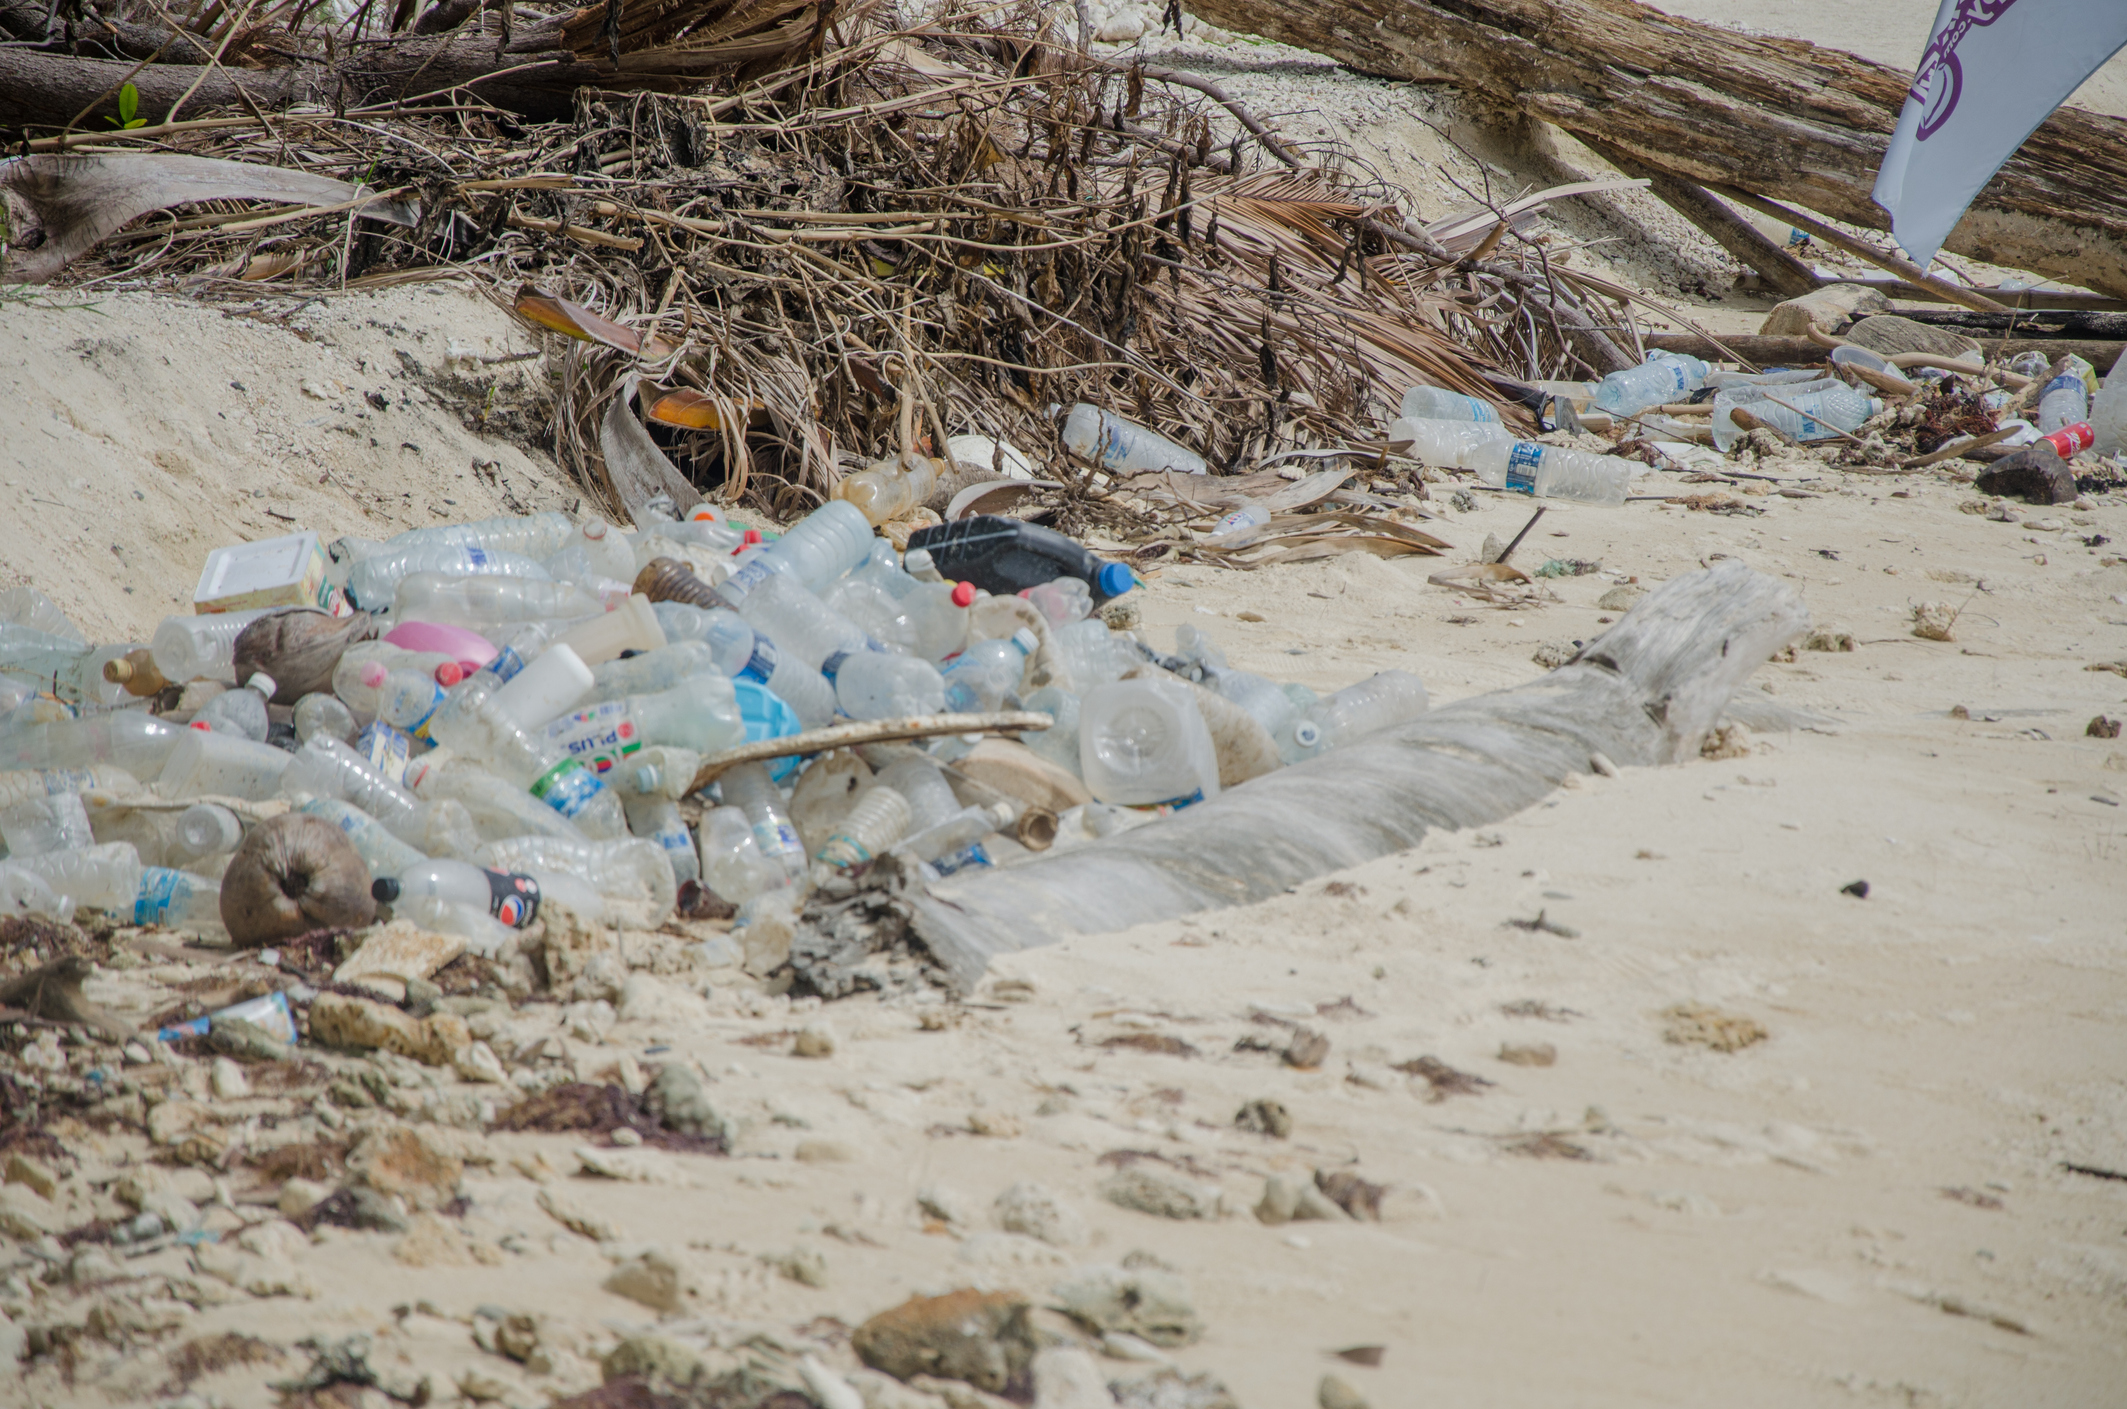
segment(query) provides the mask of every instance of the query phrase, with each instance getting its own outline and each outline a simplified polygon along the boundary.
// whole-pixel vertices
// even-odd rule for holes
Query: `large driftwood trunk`
[[[1744,35],[1661,13],[1631,0],[1457,0],[1451,7],[1414,0],[1193,0],[1192,10],[1207,21],[1311,49],[1362,71],[1461,86],[1694,183],[1720,182],[1865,227],[1888,230],[1890,221],[1869,194],[1911,81],[1907,72],[1802,41]],[[1947,242],[1954,252],[2127,296],[2127,121],[2064,107],[2039,128],[1980,195]]]
[[[909,895],[912,929],[961,986],[970,986],[996,954],[1265,898],[1314,877],[1410,847],[1431,827],[1454,829],[1491,823],[1536,803],[1570,774],[1589,772],[1598,753],[1622,765],[1657,765],[1693,756],[1743,680],[1808,625],[1808,612],[1792,587],[1734,561],[1666,582],[1560,670],[1528,684],[1459,702],[1373,738],[1261,777],[1168,819],[1065,854],[998,871],[963,871],[929,892]],[[799,950],[834,947],[801,934]]]

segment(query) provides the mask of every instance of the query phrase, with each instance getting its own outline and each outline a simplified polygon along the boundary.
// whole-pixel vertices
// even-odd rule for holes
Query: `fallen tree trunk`
[[[1808,624],[1808,613],[1793,588],[1735,562],[1676,578],[1656,590],[1565,667],[1522,686],[1459,702],[1357,744],[1261,777],[1172,817],[1063,855],[996,871],[963,872],[926,894],[910,889],[898,898],[916,935],[962,987],[971,986],[996,954],[1266,898],[1310,878],[1408,848],[1433,827],[1456,829],[1494,822],[1537,802],[1571,774],[1589,772],[1599,755],[1617,764],[1647,766],[1694,757],[1738,685]],[[793,952],[833,955],[834,943],[801,933]]]
[[[2003,336],[1991,330],[1950,325],[1952,330],[1978,340],[1989,359],[2003,359],[2032,350],[2052,359],[2071,354],[2083,357],[2101,374],[2109,371],[2127,346],[2123,341],[2053,336]],[[1752,335],[1730,335],[1722,338],[1723,346],[1763,367],[1812,365],[1827,361],[1829,349],[1804,337]],[[1717,361],[1730,355],[1705,338],[1692,333],[1657,333],[1642,335],[1646,348],[1680,353]]]
[[[1307,48],[1366,72],[1460,86],[1695,184],[1726,184],[1868,228],[1889,229],[1889,220],[1869,194],[1910,84],[1906,72],[1808,42],[1748,35],[1668,15],[1628,0],[1459,0],[1450,8],[1417,0],[1322,0],[1303,6],[1267,0],[1196,0],[1193,12],[1209,22]],[[1953,251],[2127,297],[2127,121],[2063,107],[2047,120],[1983,190],[1946,244]]]

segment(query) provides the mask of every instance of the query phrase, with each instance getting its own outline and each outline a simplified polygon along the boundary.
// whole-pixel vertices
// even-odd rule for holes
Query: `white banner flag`
[[[1976,195],[2025,140],[2078,86],[2127,43],[2127,0],[1944,0],[1874,187],[1874,199],[1892,215],[1895,237],[1915,262],[1925,269]]]

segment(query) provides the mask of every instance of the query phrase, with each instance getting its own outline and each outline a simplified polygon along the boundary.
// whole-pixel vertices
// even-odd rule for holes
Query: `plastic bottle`
[[[717,895],[738,906],[769,890],[788,885],[791,879],[785,868],[762,855],[746,813],[736,806],[715,807],[704,813],[699,833],[702,878]]]
[[[545,511],[528,515],[503,515],[481,520],[406,530],[378,546],[379,552],[401,552],[433,544],[480,548],[542,559],[560,551],[577,529],[570,517],[558,511]]]
[[[524,789],[575,824],[588,838],[611,839],[625,835],[625,819],[619,802],[594,774],[543,737],[522,728],[494,705],[495,679],[484,671],[463,684],[453,698],[453,709],[432,719],[431,728],[437,741],[492,769],[499,777]]]
[[[245,626],[276,609],[270,608],[240,612],[167,617],[158,627],[148,648],[156,669],[170,682],[181,684],[200,678],[234,681],[234,642]]]
[[[335,739],[312,739],[299,751],[281,778],[281,790],[292,797],[308,794],[336,797],[362,808],[404,842],[429,855],[457,855],[469,852],[477,843],[470,814],[461,803],[445,800],[423,801],[385,776],[365,757]]]
[[[914,581],[921,584],[943,584],[944,579],[937,569],[934,560],[928,550],[912,546],[902,558],[903,571]]]
[[[906,450],[898,458],[875,461],[864,470],[846,476],[836,485],[835,498],[855,505],[874,526],[901,517],[930,498],[938,480],[943,462]]]
[[[906,800],[910,813],[909,830],[911,834],[933,827],[957,815],[962,807],[951,786],[935,763],[929,758],[919,754],[902,758],[889,765],[876,776],[877,785],[892,788]]]
[[[181,799],[207,795],[234,797],[249,800],[264,800],[278,793],[281,777],[293,759],[291,754],[268,745],[209,731],[185,730],[169,752],[168,759],[153,786],[166,798]]]
[[[661,621],[672,638],[699,640],[710,646],[717,670],[737,680],[750,680],[767,688],[792,708],[806,728],[823,727],[833,719],[836,707],[834,687],[795,656],[780,651],[773,640],[759,632],[730,610],[704,610],[678,603],[657,603]]]
[[[570,842],[544,837],[519,837],[483,844],[474,859],[490,869],[543,877],[550,873],[572,876],[607,898],[646,903],[660,916],[671,910],[676,898],[677,882],[664,848],[654,842],[632,837],[603,841]]]
[[[863,793],[814,856],[815,863],[830,870],[844,870],[870,862],[908,832],[911,818],[909,802],[894,788],[876,785]]]
[[[541,560],[503,551],[433,541],[405,549],[393,549],[355,564],[349,576],[347,592],[356,605],[370,611],[390,608],[401,581],[414,574],[441,574],[451,577],[497,577],[546,582],[552,580]]]
[[[778,575],[762,582],[746,595],[737,611],[756,631],[770,636],[779,651],[793,654],[817,670],[826,658],[839,653],[867,649],[876,646],[864,632],[820,602],[819,598],[788,576]]]
[[[262,673],[254,673],[243,685],[234,690],[225,691],[211,700],[197,712],[190,728],[207,729],[258,742],[265,742],[270,726],[267,704],[278,687],[272,678]]]
[[[364,669],[362,684],[371,693],[377,718],[417,740],[429,740],[433,718],[449,696],[433,677],[405,669],[387,670],[382,664],[373,662]]]
[[[1031,730],[1021,735],[1021,742],[1043,758],[1075,775],[1080,773],[1078,726],[1080,715],[1080,701],[1077,694],[1054,686],[1044,686],[1026,698],[1023,703],[1025,709],[1050,715],[1054,722],[1047,730]]]
[[[1082,460],[1119,476],[1167,470],[1198,475],[1208,473],[1204,458],[1164,436],[1082,401],[1071,408],[1063,423],[1061,437],[1065,450]]]
[[[892,649],[915,653],[917,646],[914,628],[907,614],[906,600],[920,587],[917,581],[899,568],[890,543],[878,538],[871,556],[821,596],[823,603],[869,636]]]
[[[159,867],[142,867],[130,915],[132,925],[160,925],[168,928],[219,933],[223,928],[220,912],[220,883],[189,871]]]
[[[975,584],[967,582],[948,583],[941,582],[922,582],[903,602],[907,634],[912,644],[912,654],[931,662],[939,662],[963,649],[970,629],[970,609],[978,596]]]
[[[1399,417],[1408,420],[1435,420],[1498,424],[1500,419],[1496,408],[1490,402],[1429,386],[1414,386],[1404,393],[1399,410]]]
[[[665,691],[605,701],[557,718],[543,730],[542,742],[602,775],[646,745],[669,745],[709,755],[745,742],[746,730],[730,678],[711,672],[689,679]]]
[[[926,863],[936,875],[948,875],[972,865],[993,865],[988,853],[976,844],[1011,822],[1011,807],[1001,803],[990,807],[968,806],[925,828],[914,829],[891,848],[895,853],[909,856]]]
[[[142,868],[136,850],[130,843],[116,842],[86,848],[8,859],[5,865],[38,876],[56,893],[69,897],[78,906],[101,909],[120,915],[130,915],[138,895]]]
[[[1840,431],[1852,432],[1883,408],[1882,400],[1865,396],[1839,380],[1826,378],[1794,386],[1763,388],[1738,387],[1725,390],[1715,398],[1712,431],[1716,447],[1725,452],[1747,434],[1733,421],[1734,410],[1744,409],[1757,420],[1803,442],[1831,438]]]
[[[580,840],[584,835],[573,823],[523,790],[504,781],[485,768],[447,748],[439,748],[408,764],[406,786],[424,803],[454,802],[465,807],[481,840],[491,840],[520,835],[541,835]]]
[[[1683,400],[1705,383],[1710,371],[1708,364],[1690,355],[1657,351],[1639,366],[1611,373],[1603,378],[1597,389],[1594,402],[1598,409],[1617,415],[1631,415],[1646,409]]]
[[[1035,606],[1052,625],[1059,627],[1085,618],[1091,614],[1093,604],[1091,591],[1084,582],[1074,577],[1060,577],[1049,582],[1024,589],[1017,594]]]
[[[656,650],[601,664],[593,670],[590,689],[576,704],[583,707],[630,695],[655,693],[671,688],[708,672],[729,678],[734,672],[720,668],[714,647],[704,641],[691,639],[674,642]]]
[[[1182,807],[1219,793],[1215,747],[1185,683],[1146,676],[1097,687],[1082,696],[1079,723],[1081,774],[1090,792],[1100,801],[1132,806],[1163,805]]]
[[[517,623],[578,620],[603,614],[607,600],[579,585],[536,578],[501,576],[456,576],[427,572],[412,572],[399,581],[389,603],[394,620],[419,620],[467,627],[495,639],[508,634],[505,628]]]
[[[490,698],[490,707],[528,733],[536,733],[581,702],[593,687],[594,674],[569,646],[557,641],[525,668],[500,685]]]
[[[1089,618],[1058,629],[1052,633],[1053,647],[1065,668],[1073,688],[1081,697],[1092,688],[1119,680],[1130,663],[1123,658],[1107,625],[1097,618]]]
[[[752,591],[774,574],[787,573],[812,592],[822,591],[867,557],[873,535],[871,523],[856,505],[836,499],[809,514],[774,543],[763,545],[757,555],[741,563],[715,590],[730,606],[739,606]]]
[[[122,710],[86,717],[0,726],[0,769],[80,769],[111,763],[143,781],[159,776],[181,737],[196,732],[176,728],[139,710]]]
[[[727,805],[741,809],[751,825],[757,849],[766,862],[781,868],[787,878],[795,880],[805,875],[806,860],[803,846],[764,764],[747,762],[724,771],[717,784]]]
[[[186,862],[231,853],[240,845],[243,837],[242,821],[229,809],[218,804],[198,803],[188,808],[178,816],[175,832],[176,849]]]
[[[1259,503],[1250,502],[1222,517],[1203,541],[1207,543],[1222,546],[1233,546],[1249,541],[1271,521],[1271,510]]]
[[[1259,675],[1228,668],[1208,671],[1203,683],[1247,713],[1261,725],[1279,747],[1280,756],[1287,764],[1296,761],[1296,756],[1287,756],[1291,728],[1301,711],[1280,686]]]
[[[972,644],[950,662],[942,674],[947,710],[964,714],[997,710],[1006,698],[1015,694],[1024,677],[1026,662],[1040,642],[1032,630],[1023,626],[1008,638],[987,640]]]
[[[873,720],[940,713],[945,709],[946,687],[938,670],[927,661],[908,656],[862,650],[843,659],[834,677],[835,696],[841,712],[856,720]]]
[[[556,571],[556,565],[567,561],[569,567],[575,567],[579,558],[584,568],[602,578],[631,583],[636,573],[635,554],[627,539],[603,519],[592,518],[571,529],[562,547],[545,560],[551,576],[558,579],[566,576],[573,580],[579,573]]]
[[[1318,701],[1293,724],[1290,734],[1298,756],[1308,758],[1418,717],[1428,708],[1428,694],[1421,680],[1406,672],[1391,669],[1356,683]]]
[[[136,648],[119,657],[105,661],[102,667],[103,678],[108,682],[121,687],[126,695],[136,698],[146,698],[157,694],[174,682],[168,681],[154,663],[151,648]]]
[[[512,929],[526,929],[538,919],[542,891],[530,875],[488,869],[462,860],[424,860],[392,874],[376,876],[371,885],[371,896],[380,903],[400,907],[404,902],[430,897],[483,912],[496,921]]]
[[[399,839],[367,812],[336,797],[309,795],[297,804],[295,810],[320,818],[339,828],[353,845],[372,875],[393,875],[430,859],[417,848]]]
[[[654,842],[664,850],[676,882],[681,884],[701,878],[700,861],[695,839],[681,814],[676,800],[659,796],[639,796],[623,801],[629,816],[630,831],[637,838]]]
[[[2089,389],[2083,378],[2071,369],[2045,383],[2039,400],[2036,426],[2041,435],[2050,434],[2063,428],[2089,419],[2090,405]]]
[[[293,724],[299,740],[307,742],[314,738],[334,739],[343,743],[352,738],[358,729],[358,723],[353,713],[336,695],[325,692],[314,692],[299,699],[293,709]]]
[[[76,911],[76,903],[72,897],[59,894],[39,875],[0,860],[0,917],[43,916],[61,924],[71,923]]]
[[[973,582],[979,588],[1003,596],[1063,576],[1075,576],[1086,583],[1097,603],[1128,593],[1136,582],[1127,565],[1104,560],[1068,536],[1029,522],[997,516],[976,516],[919,530],[910,536],[909,545],[927,550],[938,571],[948,578]]]
[[[1643,467],[1622,458],[1545,445],[1536,442],[1500,440],[1479,447],[1470,455],[1470,466],[1485,484],[1517,493],[1579,501],[1609,507],[1624,504],[1634,471]]]
[[[58,851],[84,849],[96,844],[85,806],[78,792],[64,790],[39,796],[25,797],[0,807],[0,837],[4,837],[8,856],[18,858]]]
[[[1495,440],[1512,439],[1512,433],[1498,422],[1484,422],[1402,418],[1391,423],[1387,435],[1391,443],[1409,442],[1407,454],[1427,464],[1444,467],[1467,468],[1467,456],[1478,447]]]

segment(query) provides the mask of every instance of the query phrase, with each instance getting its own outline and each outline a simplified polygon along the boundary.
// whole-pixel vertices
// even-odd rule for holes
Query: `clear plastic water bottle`
[[[267,705],[278,686],[272,678],[262,673],[254,673],[243,685],[218,695],[199,710],[191,724],[193,729],[206,729],[264,743],[270,728]]]
[[[77,908],[73,898],[55,891],[45,878],[0,859],[0,917],[41,916],[61,924],[71,923]]]
[[[909,833],[913,834],[937,825],[957,815],[963,809],[951,786],[935,762],[926,756],[914,755],[894,761],[876,776],[877,785],[891,788],[904,798],[910,810]]]
[[[177,728],[138,710],[120,710],[89,717],[0,725],[0,769],[83,769],[99,764],[114,764],[141,781],[158,778],[181,737],[196,732]]]
[[[21,798],[0,807],[0,836],[5,839],[8,856],[17,858],[59,851],[84,849],[97,844],[80,793],[63,790]]]
[[[634,549],[626,537],[602,519],[592,518],[571,529],[561,549],[545,559],[552,578],[574,580],[586,571],[602,578],[631,583],[637,571]],[[556,566],[565,562],[573,571],[559,571]]]
[[[492,870],[533,875],[543,880],[550,875],[567,875],[585,884],[601,896],[632,902],[646,902],[659,915],[669,912],[676,900],[677,882],[665,849],[655,842],[629,836],[610,840],[570,842],[546,837],[517,837],[484,844],[475,855],[477,863]]]
[[[214,803],[196,803],[178,816],[173,849],[181,858],[181,864],[231,853],[241,844],[243,833],[242,821],[228,808]]]
[[[336,797],[309,795],[296,805],[295,810],[320,818],[340,829],[347,837],[372,875],[392,875],[428,860],[427,856],[417,848],[396,838],[383,824],[363,810]]]
[[[282,790],[290,796],[317,795],[341,798],[363,809],[403,841],[429,856],[467,854],[478,843],[473,821],[464,804],[446,799],[425,802],[389,779],[364,756],[330,737],[311,740],[298,752],[281,779]]]
[[[1883,408],[1882,400],[1866,396],[1836,379],[1823,379],[1791,387],[1726,389],[1716,397],[1712,428],[1716,447],[1725,451],[1746,435],[1734,422],[1733,411],[1745,408],[1754,419],[1802,442],[1832,438],[1841,432],[1852,432]]]
[[[1223,516],[1204,539],[1204,543],[1222,546],[1236,546],[1253,538],[1271,521],[1271,511],[1263,504],[1251,502]],[[1090,591],[1087,599],[1090,605]]]
[[[401,552],[432,544],[479,548],[542,559],[560,551],[577,529],[568,515],[554,510],[525,515],[505,515],[479,520],[403,531],[379,546],[383,552]]]
[[[1487,422],[1402,418],[1391,423],[1387,436],[1391,443],[1409,442],[1407,454],[1427,464],[1444,467],[1467,468],[1468,455],[1478,447],[1496,440],[1512,439],[1512,433],[1497,421]]]
[[[804,877],[807,868],[803,845],[764,763],[746,763],[726,770],[717,782],[725,804],[740,809],[749,821],[759,854],[769,863],[781,868],[788,881]]]
[[[1218,794],[1219,786],[1215,746],[1188,687],[1180,681],[1147,676],[1097,687],[1082,696],[1079,723],[1081,774],[1089,790],[1100,801],[1132,806],[1166,805],[1180,807]]]
[[[833,683],[839,710],[854,720],[874,720],[936,714],[946,709],[946,686],[938,670],[928,662],[911,656],[865,651],[839,657]]]
[[[359,726],[354,714],[336,695],[324,692],[314,692],[299,699],[293,709],[293,723],[299,740],[307,742],[315,738],[332,739],[345,742],[353,737]]]
[[[1058,629],[1052,635],[1054,648],[1068,674],[1071,684],[1081,697],[1095,687],[1117,681],[1134,662],[1124,657],[1106,623],[1097,618],[1089,618]]]
[[[456,755],[455,751],[440,747],[408,764],[406,783],[420,801],[427,803],[455,802],[466,809],[481,840],[491,840],[520,835],[539,835],[581,840],[584,834],[569,820],[522,789],[504,781],[479,764]]]
[[[417,739],[428,740],[433,719],[448,697],[446,691],[432,676],[405,669],[387,669],[377,662],[365,667],[362,683],[371,693],[377,718]]]
[[[458,688],[449,711],[433,714],[429,725],[437,741],[488,767],[506,781],[519,786],[569,820],[588,838],[611,839],[625,835],[625,817],[618,799],[587,768],[539,735],[525,729],[494,705],[494,678],[484,670]]]
[[[976,642],[950,661],[942,674],[947,710],[967,714],[998,710],[1006,698],[1015,695],[1023,679],[1027,660],[1040,644],[1032,629],[1022,627],[1010,637]]]
[[[767,688],[790,706],[807,728],[823,727],[834,718],[836,704],[833,686],[794,656],[780,651],[772,639],[757,632],[741,617],[727,610],[705,610],[684,604],[660,602],[655,607],[670,639],[701,641],[710,647],[717,671],[733,678],[750,680]]]
[[[356,563],[349,575],[348,594],[357,605],[373,611],[389,607],[402,580],[414,574],[441,574],[451,577],[498,577],[534,581],[552,581],[541,560],[504,551],[442,542],[430,542],[403,549],[393,549]]]
[[[158,867],[142,867],[130,917],[132,925],[155,925],[194,932],[219,933],[223,927],[220,912],[220,882],[188,871]]]
[[[1076,693],[1053,686],[1044,686],[1023,700],[1024,709],[1049,715],[1054,722],[1049,729],[1028,731],[1021,736],[1021,742],[1041,757],[1076,776],[1081,769],[1079,738],[1080,699]]]
[[[792,653],[815,670],[831,655],[870,648],[873,644],[864,632],[821,602],[818,597],[788,576],[778,575],[762,582],[747,594],[737,611],[757,631],[773,639],[779,651]]]
[[[1626,501],[1632,476],[1641,466],[1621,458],[1530,442],[1494,440],[1470,453],[1470,466],[1487,486],[1540,497],[1569,499],[1608,507],[1620,506]]]
[[[1404,393],[1399,410],[1399,417],[1411,420],[1423,419],[1498,424],[1500,420],[1496,407],[1486,401],[1431,386],[1414,386]]]
[[[1027,588],[1017,594],[1036,607],[1054,628],[1087,618],[1091,613],[1093,604],[1091,589],[1080,579],[1073,577],[1060,577],[1052,581]]]
[[[745,741],[745,726],[730,678],[710,671],[655,694],[626,696],[580,709],[557,718],[544,728],[544,745],[561,751],[602,775],[647,745],[670,745],[703,754],[718,753]]]
[[[120,916],[130,916],[138,895],[142,870],[136,849],[130,843],[116,842],[84,848],[7,859],[6,867],[27,872],[43,880],[54,892],[69,897],[78,906],[105,910]]]
[[[989,864],[988,856],[960,858],[974,843],[1010,824],[1013,813],[1009,805],[1000,803],[989,807],[971,806],[959,809],[926,825],[912,827],[908,834],[890,849],[930,864],[941,874],[949,874],[969,864]]]
[[[703,674],[715,674],[728,678],[735,672],[721,667],[714,646],[700,639],[678,640],[658,649],[601,664],[592,669],[592,687],[576,704],[586,706],[634,694],[646,694],[664,690]]]
[[[715,590],[728,603],[737,607],[760,584],[778,573],[794,576],[808,591],[821,592],[866,558],[873,535],[872,526],[858,506],[836,499],[810,514],[772,544],[764,545],[757,555],[745,560]]]
[[[1286,742],[1289,738],[1293,722],[1299,717],[1300,709],[1282,687],[1263,676],[1228,668],[1207,672],[1204,684],[1251,716],[1278,745],[1283,762],[1292,763],[1296,758],[1287,756]]]
[[[347,648],[335,666],[332,681],[334,694],[360,720],[374,719],[378,715],[381,688],[390,671],[403,670],[435,679],[438,671],[455,665],[447,655],[431,652],[414,652],[380,640],[357,643]]]
[[[155,780],[155,787],[165,798],[180,799],[202,796],[227,796],[256,801],[271,798],[279,792],[280,780],[294,756],[269,745],[210,731],[186,730],[170,750],[167,762]]]
[[[1291,725],[1290,735],[1297,758],[1311,757],[1421,716],[1428,707],[1428,694],[1420,678],[1403,671],[1390,669],[1356,683],[1318,701]]]
[[[873,526],[901,517],[930,498],[939,476],[942,461],[904,450],[898,457],[874,462],[864,470],[847,475],[836,484],[835,497],[858,507]]]
[[[719,897],[741,906],[764,892],[791,884],[788,870],[763,856],[756,841],[754,827],[743,810],[732,805],[712,809],[704,813],[699,836],[702,879]]]
[[[556,621],[572,622],[604,613],[609,601],[576,583],[556,583],[543,576],[536,578],[505,576],[456,576],[430,572],[411,572],[400,579],[389,601],[394,620],[417,620],[467,627],[497,640],[509,633],[504,628],[520,623]]]
[[[1639,366],[1611,373],[1603,378],[1597,389],[1594,401],[1597,408],[1618,415],[1632,415],[1651,407],[1682,401],[1705,383],[1710,371],[1708,364],[1690,355],[1657,351]]]
[[[700,879],[701,872],[695,837],[687,825],[675,800],[660,796],[640,796],[624,802],[629,814],[631,832],[639,839],[651,841],[663,848],[677,884]]]
[[[843,870],[869,863],[909,832],[911,813],[908,801],[892,787],[876,785],[864,792],[815,854],[814,861],[830,871]]]
[[[159,625],[148,647],[156,669],[169,681],[181,684],[198,678],[234,681],[235,640],[244,627],[275,609],[260,609],[242,612],[168,617]]]
[[[2050,434],[2063,428],[2089,419],[2089,391],[2084,379],[2072,371],[2056,377],[2045,384],[2038,405],[2037,428],[2041,435]]]
[[[530,875],[488,869],[462,860],[425,860],[397,872],[375,877],[370,888],[373,899],[398,908],[411,899],[433,898],[479,911],[511,929],[525,929],[537,920],[542,896],[538,883]]]
[[[1166,470],[1198,475],[1208,473],[1204,458],[1162,435],[1082,401],[1073,406],[1064,420],[1061,437],[1065,449],[1080,459],[1119,476]]]

